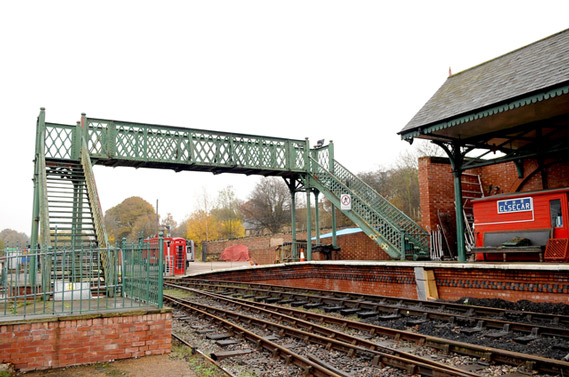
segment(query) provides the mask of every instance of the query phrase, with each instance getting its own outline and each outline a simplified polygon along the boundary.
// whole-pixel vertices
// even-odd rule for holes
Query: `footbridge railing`
[[[82,144],[77,141],[82,138],[86,141],[89,154],[94,164],[162,168],[178,170],[192,170],[218,172],[233,172],[251,174],[289,175],[305,172],[305,164],[308,148],[308,141],[193,129],[110,120],[89,118],[83,116],[81,121],[76,127],[57,124],[46,123],[46,157],[57,159],[80,159],[80,150],[75,147]]]

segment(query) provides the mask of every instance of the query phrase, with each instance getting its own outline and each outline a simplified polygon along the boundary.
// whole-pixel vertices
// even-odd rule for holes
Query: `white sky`
[[[309,137],[312,145],[319,139],[334,140],[336,159],[355,173],[393,164],[400,152],[410,147],[396,135],[447,78],[449,66],[456,73],[569,27],[569,1],[331,1],[210,0],[206,1],[1,1],[0,6],[0,167],[0,230],[8,227],[27,234],[31,233],[33,160],[36,117],[41,106],[46,107],[47,122],[75,124],[82,111],[93,117],[300,139]],[[131,196],[141,196],[155,206],[157,198],[162,218],[170,211],[178,222],[196,208],[197,199],[205,190],[213,200],[218,191],[231,184],[240,198],[245,200],[259,178],[236,175],[99,167],[94,168],[103,211]]]

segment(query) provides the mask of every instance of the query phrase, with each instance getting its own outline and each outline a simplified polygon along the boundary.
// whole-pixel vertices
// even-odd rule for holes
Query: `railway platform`
[[[533,302],[569,304],[569,264],[561,263],[496,263],[482,262],[462,263],[458,262],[410,261],[312,261],[295,263],[227,268],[220,270],[201,271],[190,276],[214,280],[224,280],[273,284],[295,287],[303,287],[419,299],[439,299],[452,301],[467,297],[486,299],[502,299],[508,301],[528,300]]]

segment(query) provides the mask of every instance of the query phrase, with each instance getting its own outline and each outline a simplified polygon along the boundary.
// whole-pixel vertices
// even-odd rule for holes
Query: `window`
[[[561,201],[560,199],[556,199],[554,200],[550,200],[550,206],[551,226],[554,227],[563,227],[563,220],[561,206]]]

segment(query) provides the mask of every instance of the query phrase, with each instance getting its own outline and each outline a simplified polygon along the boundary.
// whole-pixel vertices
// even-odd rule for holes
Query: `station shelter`
[[[461,72],[451,75],[399,133],[402,139],[412,143],[415,138],[429,140],[443,149],[448,158],[424,158],[419,161],[419,169],[423,226],[430,230],[443,223],[456,225],[451,233],[456,234],[456,256],[459,261],[467,260],[467,245],[474,245],[474,234],[468,232],[466,206],[483,196],[569,187],[569,29],[567,29]],[[442,216],[446,210],[451,216]]]

